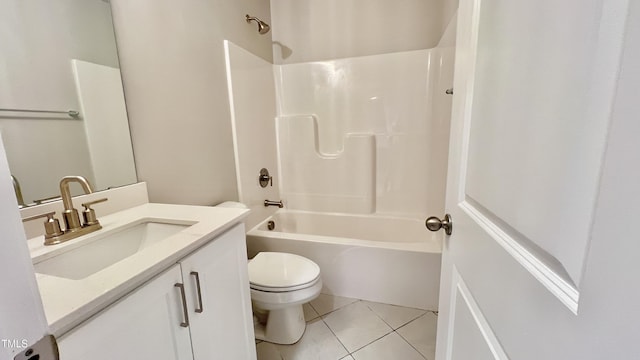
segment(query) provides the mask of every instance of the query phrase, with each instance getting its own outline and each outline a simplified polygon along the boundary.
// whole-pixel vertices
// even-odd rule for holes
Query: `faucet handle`
[[[95,210],[91,208],[91,206],[100,203],[105,202],[109,199],[107,198],[102,198],[100,199],[80,204],[85,208],[83,211],[84,226],[88,226],[100,224],[96,217],[95,212]]]
[[[89,210],[92,205],[108,201],[108,198],[102,198],[100,199],[99,199],[84,203],[81,204],[81,206],[85,207],[85,210]]]
[[[42,218],[47,218],[44,223],[45,231],[45,239],[49,239],[58,236],[62,235],[63,233],[60,226],[59,220],[55,218],[55,211],[47,213],[33,216],[22,219],[22,222],[26,222],[37,219]]]

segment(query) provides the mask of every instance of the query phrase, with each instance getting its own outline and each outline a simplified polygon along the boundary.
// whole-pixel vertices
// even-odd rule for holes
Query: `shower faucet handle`
[[[258,178],[260,186],[263,188],[267,187],[267,185],[273,186],[273,178],[269,173],[268,169],[264,168],[262,168],[259,173],[259,178]]]

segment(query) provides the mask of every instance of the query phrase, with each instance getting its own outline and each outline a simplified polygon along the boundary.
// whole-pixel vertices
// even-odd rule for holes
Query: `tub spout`
[[[284,206],[283,202],[280,200],[281,201],[276,201],[266,200],[264,201],[264,205],[265,207],[272,206],[276,206],[280,208],[283,208]]]

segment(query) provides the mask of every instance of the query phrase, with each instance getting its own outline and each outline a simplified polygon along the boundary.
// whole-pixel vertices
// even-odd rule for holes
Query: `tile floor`
[[[411,360],[433,360],[435,356],[435,346],[437,314],[433,312],[322,294],[318,298],[303,307],[307,324],[305,333],[298,343],[291,345],[279,345],[256,341],[258,360],[392,360],[396,359]]]

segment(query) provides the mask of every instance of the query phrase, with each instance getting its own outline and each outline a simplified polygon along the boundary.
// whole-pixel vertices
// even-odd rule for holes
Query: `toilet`
[[[248,271],[252,304],[254,316],[255,339],[278,344],[294,344],[303,336],[306,326],[302,305],[318,297],[322,288],[322,283],[319,266],[314,262],[304,257],[293,254],[277,252],[261,252],[248,262]],[[244,204],[236,202],[225,202],[218,205],[218,207],[247,208]]]
[[[255,335],[256,339],[279,344],[293,344],[301,338],[305,330],[306,325],[302,305],[318,297],[322,288],[319,266],[307,258],[293,254],[276,252],[260,252],[249,263],[249,276],[251,297],[254,313]]]

